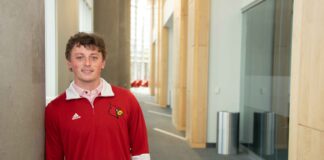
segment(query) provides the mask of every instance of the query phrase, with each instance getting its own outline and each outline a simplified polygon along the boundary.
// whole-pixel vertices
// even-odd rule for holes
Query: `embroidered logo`
[[[116,116],[119,117],[123,115],[123,111],[120,109],[116,109]]]
[[[109,113],[113,116],[117,118],[119,118],[123,116],[124,115],[124,111],[120,108],[116,106],[110,104],[110,106]]]
[[[76,113],[72,116],[72,120],[76,120],[81,118],[81,116],[80,116]]]

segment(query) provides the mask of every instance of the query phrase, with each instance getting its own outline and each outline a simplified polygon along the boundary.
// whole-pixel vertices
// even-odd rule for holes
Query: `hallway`
[[[190,148],[189,144],[184,140],[185,133],[177,131],[172,124],[171,116],[171,112],[170,108],[162,108],[157,105],[153,103],[155,98],[146,94],[141,91],[136,90],[132,90],[139,102],[142,108],[147,126],[149,140],[151,159],[154,160],[252,160],[256,158],[250,158],[247,152],[241,152],[239,155],[227,156],[216,155],[216,148],[196,149]]]

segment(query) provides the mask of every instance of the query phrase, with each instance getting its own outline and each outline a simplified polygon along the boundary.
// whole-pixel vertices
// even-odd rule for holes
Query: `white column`
[[[56,36],[56,0],[45,0],[45,76],[46,82],[45,80],[46,88],[46,104],[48,103],[56,97],[58,93],[57,76],[57,53],[56,47],[57,49]]]

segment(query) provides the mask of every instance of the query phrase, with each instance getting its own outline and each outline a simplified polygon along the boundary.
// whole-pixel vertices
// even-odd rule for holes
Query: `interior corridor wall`
[[[44,120],[45,98],[45,42],[44,4],[44,0],[0,0],[0,16],[1,20],[0,27],[0,33],[1,37],[0,44],[0,57],[1,61],[0,66],[1,79],[0,88],[0,143],[0,160],[44,160]]]
[[[174,41],[173,30],[173,16],[171,16],[168,21],[167,23],[168,29],[168,86],[168,96],[167,105],[170,105],[171,108],[173,106],[171,105],[173,100],[172,98],[174,93],[174,66],[174,53],[173,45]]]
[[[242,7],[246,7],[250,5],[258,3],[264,0],[241,0],[241,3]]]
[[[45,0],[45,53],[45,63],[46,83],[45,81],[46,87],[46,104],[47,104],[55,98],[58,94],[58,73],[57,42],[57,36],[56,29],[57,31],[56,20],[57,11],[56,8],[56,0]]]
[[[243,0],[238,1],[236,0],[213,0],[211,3],[211,15],[210,38],[210,45],[209,71],[208,112],[207,143],[215,143],[216,141],[217,111],[224,111],[239,112],[240,100],[240,78],[241,56],[241,46],[242,18],[241,9]]]
[[[70,83],[73,79],[73,75],[68,69],[66,60],[65,56],[65,52],[66,44],[69,38],[73,35],[79,31],[79,1],[77,0],[57,0],[57,37],[58,35],[57,43],[58,51],[57,49],[58,59],[58,94],[64,92],[69,85]]]
[[[102,35],[105,41],[106,45],[107,54],[106,61],[106,66],[102,73],[103,78],[105,78],[109,83],[126,88],[130,88],[130,0],[94,0],[94,31]]]

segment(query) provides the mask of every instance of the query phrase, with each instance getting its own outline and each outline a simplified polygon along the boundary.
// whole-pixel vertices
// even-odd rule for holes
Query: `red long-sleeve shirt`
[[[85,98],[80,97],[71,85],[66,91],[47,105],[45,115],[46,147],[46,160],[52,160],[66,160],[130,160],[131,158],[135,160],[150,160],[147,137],[146,127],[141,109],[135,97],[127,90],[109,85],[105,80],[104,85],[101,95],[94,100],[93,105]]]

